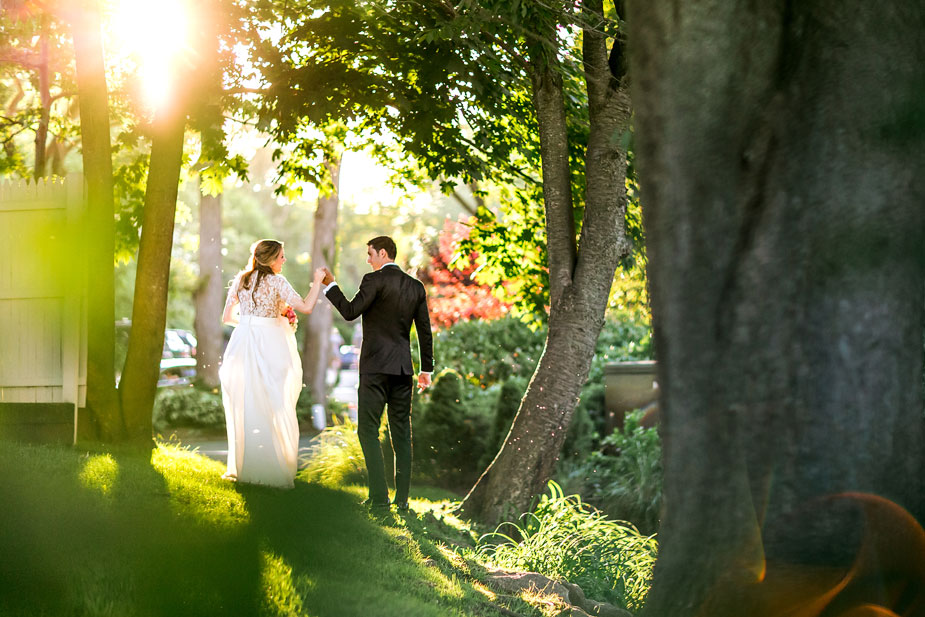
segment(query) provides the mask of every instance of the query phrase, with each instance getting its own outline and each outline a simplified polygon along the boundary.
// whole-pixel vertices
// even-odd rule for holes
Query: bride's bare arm
[[[222,318],[222,323],[228,325],[237,325],[238,321],[233,314],[233,308],[238,302],[236,293],[237,279],[233,283],[226,300]]]
[[[291,305],[293,309],[302,313],[307,314],[311,313],[317,301],[322,288],[321,281],[324,275],[323,271],[319,270],[316,270],[314,276],[313,284],[309,293],[300,303],[292,303]]]

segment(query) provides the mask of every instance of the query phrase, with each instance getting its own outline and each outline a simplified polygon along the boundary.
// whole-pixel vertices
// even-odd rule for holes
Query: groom
[[[389,508],[388,492],[378,435],[383,410],[387,405],[389,431],[395,458],[395,504],[399,510],[407,510],[412,458],[411,433],[411,405],[413,386],[413,371],[410,344],[410,325],[415,325],[420,347],[421,372],[418,376],[418,388],[429,387],[434,366],[431,328],[424,286],[421,282],[403,272],[394,261],[397,252],[395,242],[387,236],[378,236],[367,243],[367,261],[374,271],[365,275],[354,298],[348,301],[327,269],[323,281],[325,295],[345,319],[351,321],[362,315],[363,337],[359,362],[358,417],[358,436],[365,459],[369,478],[369,498],[364,502],[372,508]]]

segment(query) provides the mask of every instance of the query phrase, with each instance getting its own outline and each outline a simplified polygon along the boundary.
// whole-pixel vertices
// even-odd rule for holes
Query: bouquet
[[[298,320],[297,316],[292,307],[287,305],[285,309],[282,313],[283,317],[287,318],[293,333],[295,333],[297,329],[298,325]]]

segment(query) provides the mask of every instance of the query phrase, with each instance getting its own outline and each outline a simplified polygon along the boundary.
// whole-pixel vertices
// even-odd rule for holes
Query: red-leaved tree
[[[504,302],[494,295],[492,287],[477,283],[472,276],[477,269],[478,253],[469,253],[467,265],[464,269],[451,268],[460,241],[468,237],[470,228],[462,222],[446,219],[444,227],[437,240],[430,248],[430,261],[428,267],[418,273],[420,279],[428,287],[428,300],[431,321],[435,328],[447,328],[459,321],[474,319],[491,320],[500,318],[507,314],[511,305]]]

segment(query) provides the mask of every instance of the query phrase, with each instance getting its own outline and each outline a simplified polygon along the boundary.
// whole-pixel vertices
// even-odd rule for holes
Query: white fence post
[[[45,179],[34,183],[23,181],[0,181],[0,402],[21,403],[69,403],[74,405],[74,440],[77,432],[77,408],[85,402],[86,366],[86,298],[85,235],[82,231],[86,190],[82,174],[64,178]]]

